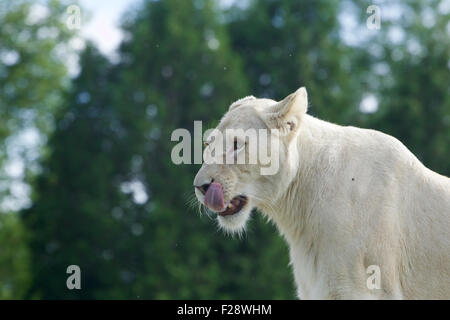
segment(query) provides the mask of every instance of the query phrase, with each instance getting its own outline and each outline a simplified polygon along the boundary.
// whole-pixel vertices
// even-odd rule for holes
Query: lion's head
[[[295,143],[303,115],[307,112],[307,93],[303,87],[279,102],[268,99],[258,99],[252,96],[241,99],[233,103],[218,125],[205,140],[205,157],[216,161],[205,161],[194,179],[195,194],[198,200],[210,210],[217,213],[219,226],[228,231],[239,232],[243,230],[253,208],[276,210],[273,206],[274,201],[285,191],[293,176],[297,167],[297,148]]]

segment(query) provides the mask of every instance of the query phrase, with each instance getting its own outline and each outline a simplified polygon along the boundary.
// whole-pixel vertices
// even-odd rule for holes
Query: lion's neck
[[[321,198],[327,191],[326,182],[328,177],[335,169],[332,159],[335,138],[339,136],[342,127],[320,120],[307,115],[302,121],[301,130],[298,135],[296,144],[297,166],[292,168],[291,179],[285,190],[278,198],[273,206],[263,211],[274,221],[280,232],[289,244],[291,260],[295,270],[311,270],[305,273],[309,275],[311,282],[316,276],[313,270],[317,270],[316,264],[320,262],[318,245],[320,218],[317,214]]]
[[[306,240],[309,232],[315,225],[317,217],[310,215],[314,211],[314,207],[322,195],[324,182],[328,173],[333,170],[331,161],[334,138],[339,135],[339,131],[341,127],[318,119],[308,115],[306,115],[302,122],[301,128],[297,138],[294,150],[297,157],[291,160],[295,161],[296,165],[291,168],[290,179],[285,189],[278,198],[271,210],[266,210],[270,218],[276,223],[278,228],[283,235],[291,243]]]

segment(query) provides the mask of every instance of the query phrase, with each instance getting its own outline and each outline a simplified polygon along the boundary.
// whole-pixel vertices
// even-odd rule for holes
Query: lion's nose
[[[206,194],[206,193],[208,189],[211,184],[214,181],[211,181],[211,183],[206,183],[199,186],[193,186],[196,188],[200,191],[203,195]]]

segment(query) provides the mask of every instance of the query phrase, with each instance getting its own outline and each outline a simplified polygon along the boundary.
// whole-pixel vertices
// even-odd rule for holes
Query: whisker
[[[270,209],[276,212],[275,203],[272,199],[265,198],[258,195],[248,193],[247,195],[251,198],[253,198],[261,202]]]
[[[189,196],[188,194],[188,199],[186,199],[186,203],[189,208],[191,209],[195,209],[196,205],[198,201],[195,195],[196,194],[190,194]]]

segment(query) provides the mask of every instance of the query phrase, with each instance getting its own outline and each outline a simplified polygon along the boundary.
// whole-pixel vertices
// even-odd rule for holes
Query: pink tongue
[[[211,183],[205,195],[204,201],[206,206],[215,211],[221,211],[225,208],[224,201],[224,196],[223,192],[222,187],[219,183],[215,182]]]

